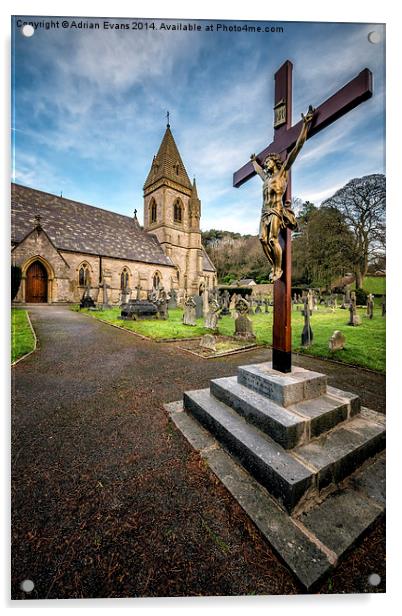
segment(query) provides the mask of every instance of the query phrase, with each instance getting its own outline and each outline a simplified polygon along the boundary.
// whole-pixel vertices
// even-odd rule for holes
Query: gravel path
[[[39,350],[13,368],[12,471],[12,598],[54,598],[282,594],[299,593],[300,588],[234,500],[169,421],[162,404],[182,398],[183,391],[207,386],[210,378],[234,374],[238,365],[270,360],[269,348],[213,360],[203,360],[179,350],[174,345],[148,342],[63,307],[42,306],[29,310],[39,341]],[[384,591],[384,582],[374,590],[366,582],[372,572],[385,576],[384,524],[380,522],[323,586],[320,592],[357,592]],[[385,376],[295,355],[295,363],[329,374],[329,384],[360,393],[364,404],[384,413]],[[30,578],[36,586],[29,595],[20,590],[20,582]]]

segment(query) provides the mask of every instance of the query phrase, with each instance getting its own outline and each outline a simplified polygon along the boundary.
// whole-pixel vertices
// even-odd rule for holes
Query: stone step
[[[288,451],[255,426],[249,423],[235,411],[223,402],[219,400],[207,389],[184,393],[184,408],[188,411],[223,444],[290,514],[307,494],[311,496],[331,484],[336,484],[357,469],[364,461],[383,449],[385,445],[385,428],[382,417],[377,413],[363,409],[360,414],[337,426],[325,434],[307,443]]]
[[[329,485],[338,483],[362,465],[364,461],[383,450],[385,446],[385,426],[381,414],[362,408],[361,413],[327,433],[310,442],[292,450],[291,455],[315,473],[315,485],[319,491]]]
[[[319,435],[352,416],[361,409],[358,397],[328,387],[328,393],[307,401],[303,401],[286,408],[253,390],[239,383],[235,377],[226,377],[212,380],[210,386],[211,393],[217,398],[235,410],[246,419],[258,427],[286,449],[290,449]]]
[[[210,385],[210,390],[213,396],[233,409],[248,421],[256,426],[271,437],[285,449],[291,449],[303,440],[306,427],[306,420],[269,399],[239,383],[236,377],[228,377],[211,380]]]
[[[282,406],[286,407],[304,400],[312,399],[320,396],[326,393],[327,389],[327,378],[325,375],[295,366],[292,367],[292,372],[285,374],[272,369],[272,363],[268,362],[253,365],[241,366],[238,369],[238,382],[243,385],[267,397]]]
[[[218,400],[211,394],[209,389],[204,389],[184,393],[184,408],[188,411],[238,458],[246,469],[263,485],[286,510],[292,511],[307,490],[311,487],[314,473],[296,459],[292,457],[279,445],[255,427],[247,422],[226,405]]]
[[[316,437],[330,430],[340,423],[349,419],[360,411],[360,397],[327,387],[327,393],[320,396],[320,397],[302,401],[290,406],[286,409],[306,419],[305,441],[307,442]]]

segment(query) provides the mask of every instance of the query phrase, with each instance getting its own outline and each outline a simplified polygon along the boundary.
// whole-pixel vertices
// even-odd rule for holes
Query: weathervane
[[[170,114],[168,110],[166,114],[167,120],[167,127],[170,127],[170,120],[169,122]]]

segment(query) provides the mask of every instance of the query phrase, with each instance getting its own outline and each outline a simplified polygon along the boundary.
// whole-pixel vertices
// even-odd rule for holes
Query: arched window
[[[180,200],[181,199],[177,199],[174,204],[174,222],[182,223],[183,208],[182,204]]]
[[[150,205],[150,221],[151,223],[155,223],[157,220],[157,205],[154,199],[152,199]]]
[[[153,287],[155,290],[159,290],[161,286],[161,277],[159,273],[160,272],[156,272],[153,277]]]
[[[80,266],[79,271],[79,276],[78,274],[79,281],[79,286],[86,286],[91,283],[90,282],[90,272],[88,264],[84,263]]]
[[[123,268],[123,269],[120,276],[120,286],[121,290],[124,290],[128,288],[129,286],[129,273],[127,269],[128,268]]]

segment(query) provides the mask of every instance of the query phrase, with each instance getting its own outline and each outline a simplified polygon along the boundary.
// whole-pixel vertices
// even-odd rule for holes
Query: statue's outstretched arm
[[[315,113],[315,109],[310,105],[306,115],[302,114],[303,126],[298,138],[294,147],[289,154],[282,167],[282,171],[288,171],[294,162],[297,156],[305,143],[310,126]]]
[[[255,154],[252,154],[250,157],[252,163],[255,171],[260,176],[263,181],[265,181],[266,177],[266,175],[263,169],[259,164],[257,161]]]

